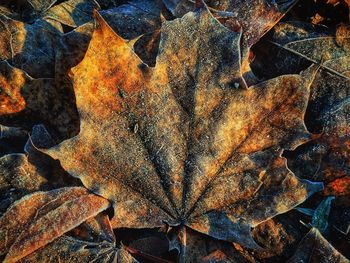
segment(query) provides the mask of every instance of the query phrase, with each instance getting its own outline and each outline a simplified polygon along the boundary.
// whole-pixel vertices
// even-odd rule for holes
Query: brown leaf
[[[12,262],[25,256],[75,227],[90,217],[95,215],[109,206],[108,201],[100,197],[88,193],[86,189],[77,187],[63,188],[46,192],[37,192],[26,196],[14,203],[0,219],[0,238],[5,241],[0,245],[0,255],[7,253],[5,260]]]
[[[17,237],[16,233],[21,233],[31,222],[36,216],[37,211],[39,208],[49,202],[50,207],[56,208],[70,198],[74,198],[74,194],[78,196],[87,193],[87,190],[83,188],[63,188],[59,190],[54,190],[51,192],[38,192],[22,198],[13,204],[7,211],[0,219],[0,226],[1,224],[0,235],[2,240],[6,240],[0,246],[0,254],[2,255],[6,253],[11,245],[14,243]],[[56,200],[55,202],[51,203],[52,200]],[[46,212],[51,210],[45,210]]]
[[[301,242],[300,241],[299,247],[294,255],[288,262],[289,263],[309,262],[326,263],[330,262],[339,263],[348,263],[349,261],[334,248],[320,233],[316,228],[312,228],[309,233],[305,236]]]
[[[241,84],[239,39],[241,35],[224,28],[206,9],[193,13],[188,13],[183,18],[163,23],[160,49],[155,69],[150,68],[143,64],[122,38],[116,35],[101,17],[97,15],[97,26],[84,59],[78,66],[72,69],[77,106],[81,117],[81,127],[79,135],[43,152],[61,161],[62,166],[72,175],[80,178],[85,186],[115,203],[114,227],[125,227],[140,228],[161,226],[164,221],[172,225],[183,224],[220,239],[239,242],[247,247],[257,247],[249,232],[252,227],[280,213],[286,212],[306,199],[311,193],[322,189],[322,185],[299,179],[287,169],[284,159],[280,157],[282,149],[292,149],[310,139],[303,120],[309,94],[310,77],[295,75],[282,76],[246,89]]]
[[[50,8],[53,4],[54,5],[57,0],[50,0],[46,1],[40,0],[27,0],[28,3],[32,6],[34,10],[41,12],[46,10]]]
[[[1,115],[11,114],[19,112],[25,109],[26,103],[24,99],[21,94],[21,89],[26,81],[26,77],[23,71],[17,70],[11,70],[11,66],[6,62],[0,62],[1,71],[0,82],[1,87],[0,100],[1,103],[0,114]]]
[[[247,49],[249,49],[254,44],[268,31],[281,19],[284,15],[297,1],[292,0],[282,1],[264,1],[258,0],[250,1],[228,0],[221,1],[207,0],[206,3],[215,10],[227,12],[232,14],[222,14],[227,16],[228,20],[232,19],[236,19],[242,27],[243,32],[243,55],[246,56]]]

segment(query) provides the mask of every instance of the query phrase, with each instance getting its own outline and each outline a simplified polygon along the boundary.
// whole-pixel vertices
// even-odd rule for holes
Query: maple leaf
[[[10,154],[0,158],[0,194],[1,198],[0,207],[0,237],[3,242],[0,246],[0,255],[7,254],[4,262],[37,262],[40,257],[41,261],[50,262],[60,260],[66,262],[79,258],[83,260],[102,257],[106,261],[122,257],[132,261],[132,257],[125,250],[116,248],[115,243],[115,237],[108,216],[98,212],[109,207],[109,202],[105,199],[91,194],[83,187],[72,187],[74,182],[61,182],[68,174],[63,174],[44,160],[41,152],[37,152],[29,143],[26,147],[27,154]],[[40,138],[32,138],[43,145],[52,143],[41,126],[35,126],[36,134],[40,133]],[[72,229],[75,238],[70,238],[63,235]],[[71,187],[55,188],[67,184]],[[89,238],[84,242],[79,239]],[[51,249],[57,249],[54,254]],[[51,190],[44,192],[40,190]]]
[[[280,156],[283,149],[292,149],[311,138],[303,122],[309,92],[310,78],[297,75],[282,76],[246,89],[241,86],[239,41],[240,33],[233,32],[222,26],[206,9],[194,13],[190,12],[182,18],[163,23],[159,55],[155,68],[146,67],[120,36],[116,35],[101,17],[96,13],[97,25],[87,52],[81,63],[72,70],[77,105],[81,118],[81,129],[77,136],[49,149],[43,151],[54,158],[59,159],[64,169],[74,176],[79,178],[88,189],[114,202],[115,215],[112,221],[113,227],[143,228],[160,226],[165,222],[171,225],[184,225],[217,238],[237,242],[249,247],[257,247],[250,234],[250,229],[271,217],[289,210],[306,199],[312,193],[321,189],[323,185],[299,179],[287,169],[284,159]]]
[[[44,19],[50,19],[59,22],[63,24],[74,28],[84,24],[90,21],[92,17],[93,10],[100,9],[99,4],[94,0],[70,0],[61,3],[52,7],[46,11],[44,15]]]

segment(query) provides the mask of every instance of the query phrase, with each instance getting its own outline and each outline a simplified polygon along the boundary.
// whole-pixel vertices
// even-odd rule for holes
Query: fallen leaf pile
[[[0,2],[0,259],[4,262],[334,262],[349,262],[350,232],[350,39],[349,3],[345,1],[254,0],[250,1],[132,0],[123,1],[91,0],[18,0]],[[325,10],[339,14],[329,16]]]

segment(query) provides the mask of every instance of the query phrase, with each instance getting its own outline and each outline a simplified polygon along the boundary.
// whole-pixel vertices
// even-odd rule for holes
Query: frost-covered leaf
[[[150,228],[160,226],[165,222],[171,225],[186,225],[198,231],[220,239],[238,242],[249,247],[257,247],[250,234],[250,229],[269,218],[289,210],[303,201],[312,193],[322,189],[322,185],[299,179],[288,169],[281,155],[283,149],[292,149],[310,139],[303,120],[312,79],[311,74],[282,76],[246,89],[240,73],[240,34],[223,27],[207,10],[203,9],[195,13],[188,13],[183,18],[163,23],[160,48],[155,68],[149,68],[139,59],[122,38],[116,34],[97,13],[97,26],[83,61],[72,70],[77,105],[81,118],[80,134],[49,149],[43,151],[61,162],[62,166],[72,175],[81,179],[84,185],[94,192],[114,202],[115,216],[112,221],[114,227]]]
[[[123,249],[116,248],[113,243],[105,242],[92,242],[84,241],[67,236],[62,236],[51,243],[20,260],[21,263],[30,263],[43,262],[54,263],[58,262],[67,263],[75,262],[88,263],[92,262],[105,263],[112,263],[116,262],[127,263],[137,263],[138,261],[133,258],[128,252]]]
[[[91,20],[93,10],[101,8],[95,0],[68,0],[64,1],[50,0],[15,0],[13,1],[2,1],[0,9],[0,13],[14,19],[30,24],[34,23],[37,20],[45,21],[53,24],[58,29],[63,32],[61,24],[72,27],[77,27]]]
[[[43,1],[45,0],[27,0],[27,1],[33,8],[35,10],[40,12],[48,10],[52,5],[54,5],[57,0],[49,0]]]
[[[43,246],[44,246],[63,234],[77,226],[89,218],[108,208],[109,204],[108,200],[98,196],[91,194],[84,188],[73,187],[69,188],[63,188],[46,192],[38,192],[28,195],[17,201],[4,213],[0,219],[0,236],[3,241],[0,247],[1,255],[6,254],[4,262],[15,262]]]

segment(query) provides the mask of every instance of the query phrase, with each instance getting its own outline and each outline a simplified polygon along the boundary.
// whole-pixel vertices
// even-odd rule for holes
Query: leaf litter
[[[132,0],[119,3],[87,0],[51,1],[27,1],[1,4],[0,13],[1,64],[0,73],[0,120],[1,126],[0,151],[0,235],[2,242],[1,253],[3,262],[70,262],[78,260],[84,262],[258,262],[295,262],[306,259],[319,262],[349,262],[337,249],[346,255],[349,242],[346,237],[350,225],[349,208],[349,171],[348,167],[349,103],[349,21],[338,21],[337,27],[306,24],[335,22],[322,13],[322,20],[296,21],[303,16],[298,1],[255,1],[244,3],[240,1],[154,1]],[[296,208],[312,217],[310,233],[300,222],[305,220],[300,213],[294,212]],[[346,2],[326,3],[327,8],[347,8]],[[159,242],[167,243],[169,252],[156,253]],[[277,51],[266,58],[265,54],[269,47]],[[142,238],[132,235],[138,232],[147,234]]]

